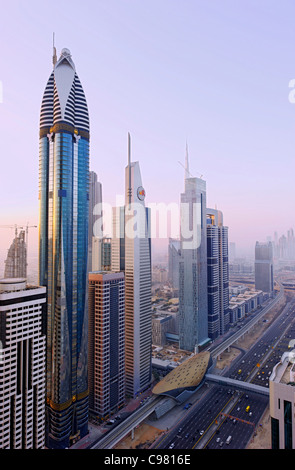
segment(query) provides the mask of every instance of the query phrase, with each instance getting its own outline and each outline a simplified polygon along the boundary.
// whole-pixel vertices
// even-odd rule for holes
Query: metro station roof
[[[180,394],[183,389],[188,389],[197,388],[202,381],[210,363],[211,356],[209,351],[204,351],[193,356],[177,367],[164,377],[161,381],[157,383],[153,389],[153,393],[157,395],[168,395],[175,396],[178,390]]]

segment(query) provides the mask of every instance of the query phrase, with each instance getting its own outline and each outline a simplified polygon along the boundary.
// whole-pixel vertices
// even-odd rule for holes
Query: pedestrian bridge
[[[257,393],[265,396],[269,396],[269,388],[247,382],[245,382],[213,374],[206,374],[205,376],[205,380],[211,382],[217,383],[217,384],[229,386],[235,389],[238,389],[254,393]]]

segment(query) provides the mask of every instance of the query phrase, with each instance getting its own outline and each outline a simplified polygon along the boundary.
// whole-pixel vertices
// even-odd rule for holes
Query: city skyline
[[[274,0],[240,0],[238,7],[234,0],[141,0],[88,0],[82,5],[75,0],[52,1],[49,9],[33,0],[26,5],[19,0],[3,6],[0,44],[4,44],[0,74],[0,153],[2,157],[0,195],[2,217],[0,227],[0,264],[5,263],[4,278],[0,280],[0,385],[3,408],[0,421],[1,448],[14,449],[122,449],[209,449],[294,448],[295,422],[292,417],[295,379],[295,334],[295,243],[293,209],[293,188],[295,116],[295,66],[288,48],[294,39],[291,0],[280,9]],[[143,423],[151,436],[136,436]]]
[[[293,42],[292,12],[295,8],[290,1],[279,7],[275,2],[262,2],[258,5],[253,1],[237,5],[233,1],[211,2],[198,1],[126,2],[88,1],[78,17],[74,15],[69,25],[64,21],[70,2],[59,4],[60,15],[49,22],[43,6],[32,0],[29,5],[15,1],[3,5],[1,43],[6,45],[2,52],[0,120],[2,136],[0,151],[3,156],[1,195],[2,224],[33,224],[38,222],[38,163],[37,133],[44,74],[51,72],[52,40],[53,31],[58,54],[66,46],[74,54],[90,105],[91,131],[91,170],[96,172],[101,183],[103,200],[114,205],[116,195],[125,193],[122,171],[113,172],[114,167],[124,169],[126,150],[126,136],[129,130],[132,136],[134,159],[140,161],[147,191],[146,202],[178,203],[183,183],[183,167],[187,142],[192,176],[199,177],[202,173],[207,184],[208,207],[222,208],[231,241],[253,255],[256,240],[264,240],[275,232],[285,233],[294,225],[289,213],[293,199],[291,194],[295,121],[295,108],[290,99],[290,82],[295,76],[295,66],[290,47]],[[12,231],[1,229],[1,249],[7,250],[12,240]],[[30,232],[29,253],[36,250],[37,230]],[[78,4],[74,1],[70,4],[73,11]],[[26,138],[13,139],[15,133]],[[14,185],[10,182],[13,173]]]

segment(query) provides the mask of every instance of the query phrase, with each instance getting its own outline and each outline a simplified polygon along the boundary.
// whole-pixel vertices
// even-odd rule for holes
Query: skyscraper
[[[125,399],[125,297],[124,272],[114,273],[101,271],[89,273],[89,406],[91,411],[102,419],[104,419],[112,413],[124,405]]]
[[[188,177],[187,163],[185,177],[185,192],[181,194],[181,219],[180,224],[181,246],[181,258],[179,264],[179,347],[185,350],[198,352],[209,340],[208,333],[208,305],[207,282],[207,246],[206,223],[206,182],[200,178]]]
[[[221,211],[214,209],[207,209],[207,246],[208,276],[208,330],[209,336],[212,340],[216,339],[219,335],[223,335],[229,327],[229,276],[228,253],[228,227],[223,226],[223,215]]]
[[[112,271],[125,271],[125,329],[126,333],[125,340],[126,347],[125,351],[126,367],[126,393],[133,397],[150,384],[151,376],[152,319],[151,314],[151,254],[150,231],[150,211],[145,208],[145,191],[142,185],[139,162],[131,162],[130,153],[130,135],[128,135],[128,164],[125,170],[125,206],[115,208],[114,215],[112,245]]]
[[[179,239],[169,238],[168,251],[168,280],[170,283],[172,288],[176,290],[178,294],[179,286],[179,270],[180,250],[181,244]]]
[[[229,261],[233,263],[236,258],[236,243],[234,242],[230,242],[229,245]]]
[[[45,447],[45,377],[46,355],[45,319],[46,291],[45,287],[29,286],[24,278],[15,278],[0,280],[0,449],[41,449]]]
[[[111,245],[112,241],[110,237],[104,237],[100,238],[96,237],[93,237],[92,252],[92,271],[111,271]]]
[[[92,267],[93,261],[92,255],[95,248],[95,244],[101,240],[103,234],[100,231],[96,225],[96,223],[101,216],[102,192],[102,187],[101,183],[97,180],[97,175],[94,171],[90,171],[89,197],[89,218],[88,241],[88,271],[96,270],[96,267]]]
[[[273,246],[271,242],[261,243],[256,241],[255,252],[255,286],[256,290],[261,290],[267,293],[273,293],[274,289],[273,268]]]
[[[66,448],[88,432],[88,390],[87,367],[88,290],[87,267],[88,245],[89,168],[89,120],[86,99],[69,50],[64,48],[58,61],[54,53],[54,67],[46,86],[42,102],[40,120],[39,161],[39,283],[47,288],[47,446],[54,448]]]

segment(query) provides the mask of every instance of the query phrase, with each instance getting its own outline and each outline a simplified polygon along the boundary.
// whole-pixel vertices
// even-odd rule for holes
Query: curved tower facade
[[[84,436],[88,430],[87,328],[88,320],[87,273],[88,230],[89,180],[89,119],[86,99],[69,50],[63,48],[59,61],[54,60],[54,67],[46,86],[41,105],[39,151],[39,284],[47,287],[47,446],[51,448],[61,448],[68,447],[76,440]]]

